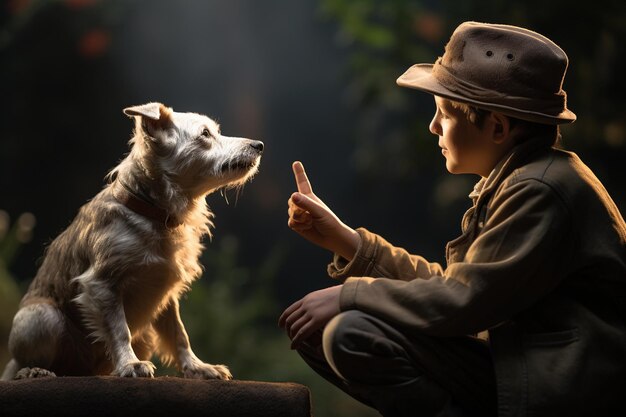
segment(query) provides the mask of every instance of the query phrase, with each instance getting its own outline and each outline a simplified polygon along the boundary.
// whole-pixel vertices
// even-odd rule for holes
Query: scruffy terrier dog
[[[232,379],[227,366],[204,363],[193,352],[179,313],[179,298],[202,273],[198,259],[202,249],[201,238],[210,233],[212,215],[204,199],[208,194],[222,188],[240,187],[257,172],[263,148],[261,141],[222,136],[218,125],[208,117],[193,113],[177,113],[158,102],[124,109],[124,113],[136,119],[130,154],[108,175],[109,182],[99,194],[81,208],[75,220],[48,246],[44,260],[15,317],[9,339],[9,349],[13,358],[6,367],[1,379],[6,380],[19,376],[33,377],[54,373],[58,375],[113,375],[129,377],[152,377],[156,367],[148,360],[157,353],[165,362],[175,364],[186,378],[212,379]]]

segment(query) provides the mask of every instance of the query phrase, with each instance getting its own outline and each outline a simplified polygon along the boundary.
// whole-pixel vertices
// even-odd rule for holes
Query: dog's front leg
[[[113,375],[125,377],[153,377],[155,366],[149,361],[143,361],[139,360],[132,348],[131,341],[132,337],[127,322],[123,302],[123,298],[112,289],[109,282],[98,279],[97,274],[91,269],[75,279],[81,287],[82,291],[74,300],[79,306],[83,314],[87,327],[93,331],[92,335],[96,337],[96,341],[103,341],[113,364]]]
[[[204,379],[223,379],[227,380],[232,379],[232,375],[226,366],[222,365],[214,365],[203,362],[192,351],[187,333],[180,317],[178,299],[172,298],[166,308],[159,316],[154,324],[154,328],[159,336],[161,343],[161,349],[164,349],[167,353],[175,358],[177,363],[185,378]]]
[[[110,316],[111,322],[111,336],[108,343],[114,368],[112,375],[124,377],[153,377],[155,368],[152,362],[139,360],[132,348],[131,342],[132,338],[130,330],[127,324],[123,307],[120,303],[114,310]]]

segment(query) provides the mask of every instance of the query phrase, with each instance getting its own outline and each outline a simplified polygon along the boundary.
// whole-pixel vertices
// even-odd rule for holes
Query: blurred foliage
[[[35,223],[35,217],[30,213],[24,213],[19,216],[15,222],[11,226],[9,215],[4,211],[0,210],[0,373],[8,360],[7,343],[13,317],[18,307],[19,302],[21,298],[22,289],[18,286],[17,281],[12,275],[8,269],[18,253],[21,246],[30,241]]]
[[[349,103],[357,108],[361,116],[360,122],[355,128],[354,164],[359,173],[367,182],[373,179],[406,177],[420,167],[428,166],[432,158],[432,143],[428,141],[412,140],[416,133],[427,135],[428,120],[423,117],[428,111],[421,110],[421,117],[405,117],[414,106],[431,104],[425,97],[409,94],[396,86],[395,79],[412,63],[432,60],[433,51],[443,37],[444,23],[440,16],[425,9],[421,2],[411,1],[339,0],[321,0],[321,15],[338,22],[338,30],[336,38],[339,45],[348,49],[350,57],[346,75],[346,93]]]

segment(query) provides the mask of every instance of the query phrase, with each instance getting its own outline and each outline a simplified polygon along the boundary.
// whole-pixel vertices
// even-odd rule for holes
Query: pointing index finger
[[[303,194],[312,194],[312,187],[310,181],[309,181],[303,166],[300,161],[295,161],[292,166],[297,185],[298,191]]]

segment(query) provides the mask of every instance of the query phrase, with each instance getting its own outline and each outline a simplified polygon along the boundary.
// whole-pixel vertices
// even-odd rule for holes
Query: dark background
[[[287,199],[295,189],[290,162],[303,160],[315,191],[347,224],[376,231],[394,243],[435,261],[443,261],[445,243],[457,236],[475,176],[450,176],[427,125],[435,109],[429,95],[396,87],[395,79],[414,62],[434,62],[453,30],[461,21],[474,20],[522,25],[549,36],[569,54],[570,68],[565,83],[570,106],[580,120],[563,128],[565,148],[577,152],[603,182],[622,211],[626,210],[626,108],[624,104],[626,62],[623,45],[626,40],[626,11],[623,1],[570,2],[560,1],[389,1],[355,0],[262,1],[72,0],[56,1],[12,0],[0,2],[0,211],[0,245],[4,236],[4,266],[21,293],[34,275],[45,245],[69,224],[79,208],[102,188],[104,175],[126,154],[133,122],[121,113],[124,107],[158,100],[176,110],[203,113],[219,121],[225,134],[263,140],[266,146],[259,173],[238,198],[212,195],[207,199],[216,216],[213,242],[207,242],[206,272],[190,294],[188,312],[192,340],[213,339],[205,332],[212,320],[205,304],[246,312],[228,334],[240,341],[254,327],[275,329],[273,321],[287,305],[312,290],[333,284],[325,275],[330,255],[308,243],[287,228]],[[261,357],[258,349],[239,353],[252,359],[236,371],[251,379],[315,379],[304,369],[298,376],[277,368],[252,370],[253,357]],[[268,345],[266,362],[290,353],[284,335]],[[326,405],[316,405],[321,416],[334,404],[333,416],[356,406],[326,399]],[[28,211],[37,220],[34,229],[19,234],[18,217]],[[233,347],[226,342],[219,348],[207,341],[205,350],[222,352],[229,363]],[[14,314],[14,300],[0,307],[5,316]],[[216,287],[229,295],[216,300]],[[11,223],[15,234],[6,232]],[[299,366],[296,357],[289,366]]]

